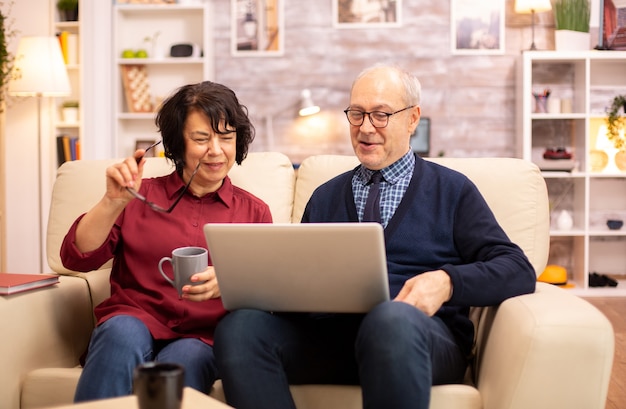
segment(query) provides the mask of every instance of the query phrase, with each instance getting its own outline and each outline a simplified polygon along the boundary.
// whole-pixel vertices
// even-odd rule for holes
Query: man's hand
[[[414,306],[422,311],[429,316],[433,316],[445,302],[449,300],[452,293],[452,285],[449,275],[443,270],[437,270],[435,271],[425,272],[414,277],[406,281],[400,292],[394,300],[404,302]]]

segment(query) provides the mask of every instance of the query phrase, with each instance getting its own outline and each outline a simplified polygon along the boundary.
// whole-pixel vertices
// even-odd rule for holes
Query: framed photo
[[[401,6],[402,0],[332,0],[333,25],[337,28],[373,28],[377,26],[401,26]]]
[[[504,39],[505,31],[505,0],[451,0],[451,45],[453,54],[503,54],[505,50],[505,43]]]
[[[155,143],[155,140],[136,140],[135,147],[135,151],[139,149],[146,149]],[[155,155],[155,149],[152,149],[147,152],[146,152],[144,156],[147,157],[154,157]]]
[[[231,55],[236,56],[281,56],[284,52],[284,0],[231,0]]]
[[[619,50],[626,50],[626,1],[603,0],[599,2],[601,7],[600,14],[600,28],[602,35],[602,42],[599,46],[600,49]]]

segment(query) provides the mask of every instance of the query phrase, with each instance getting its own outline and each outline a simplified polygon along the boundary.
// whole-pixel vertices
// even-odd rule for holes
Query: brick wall
[[[269,57],[232,57],[230,51],[230,1],[215,1],[216,80],[233,88],[250,111],[257,129],[257,137],[252,150],[272,149],[287,153],[295,163],[308,155],[322,153],[351,153],[347,124],[342,111],[348,104],[349,89],[354,76],[364,68],[378,61],[397,63],[418,75],[423,87],[422,114],[431,118],[431,155],[442,152],[447,156],[515,156],[515,64],[521,50],[529,48],[531,41],[530,15],[518,15],[513,12],[514,0],[506,0],[505,40],[506,50],[504,55],[452,55],[450,43],[450,0],[404,0],[402,7],[402,27],[338,29],[332,26],[332,0],[285,0],[285,37],[284,55]],[[552,12],[536,14],[535,41],[539,49],[554,49]],[[296,103],[303,88],[311,89],[316,103],[323,108],[322,116],[295,119],[295,108],[289,106]],[[274,138],[269,142],[266,115],[273,115]]]

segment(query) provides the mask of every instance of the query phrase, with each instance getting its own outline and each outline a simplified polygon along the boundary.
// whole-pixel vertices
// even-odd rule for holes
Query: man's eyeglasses
[[[380,111],[375,111],[367,112],[351,109],[343,110],[350,124],[354,126],[361,126],[363,123],[366,115],[368,116],[371,123],[373,127],[378,128],[383,128],[387,126],[391,116],[409,109],[415,107],[415,105],[412,105],[391,113]]]
[[[132,188],[126,187],[126,190],[137,199],[143,202],[150,208],[155,211],[166,213],[171,213],[176,206],[182,198],[185,193],[188,189],[191,183],[201,164],[201,162],[199,161],[185,186],[172,204],[167,208],[162,207],[154,203],[149,201],[142,195]],[[157,145],[162,141],[159,141],[146,148],[144,154]],[[137,164],[143,159],[143,155],[137,159]]]

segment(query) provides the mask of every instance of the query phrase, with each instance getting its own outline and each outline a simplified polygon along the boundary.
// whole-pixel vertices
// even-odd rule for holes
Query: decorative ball
[[[607,153],[601,150],[590,150],[590,170],[593,172],[600,172],[607,166],[609,159]]]
[[[618,230],[622,228],[623,224],[623,220],[615,219],[608,219],[606,223],[609,229],[614,230]]]

